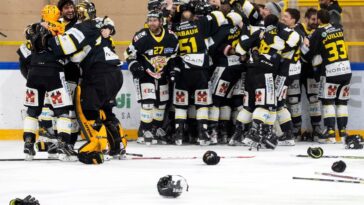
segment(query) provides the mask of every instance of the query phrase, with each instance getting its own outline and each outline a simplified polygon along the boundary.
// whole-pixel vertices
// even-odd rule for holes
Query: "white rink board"
[[[0,70],[0,129],[22,129],[22,123],[21,110],[24,109],[23,102],[25,86],[25,80],[20,74],[19,70]],[[124,75],[124,82],[123,87],[117,95],[117,103],[118,105],[114,110],[120,120],[126,129],[137,129],[139,125],[139,114],[140,106],[136,101],[135,89],[130,72],[128,71],[122,71]],[[352,98],[349,104],[349,122],[348,129],[353,130],[357,130],[364,129],[364,104],[364,78],[364,71],[354,71],[352,81]],[[306,113],[308,113],[307,109],[303,109],[305,122],[309,121]],[[303,102],[307,103],[306,98]]]

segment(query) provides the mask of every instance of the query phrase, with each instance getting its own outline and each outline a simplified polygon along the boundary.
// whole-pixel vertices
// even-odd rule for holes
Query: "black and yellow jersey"
[[[264,30],[256,30],[252,35],[248,29],[242,34],[238,44],[236,47],[236,52],[241,55],[247,55],[254,47],[258,52],[259,56],[264,58],[269,61],[273,61],[272,57],[273,58],[277,59],[278,56],[280,56],[282,51],[285,47],[285,42],[279,35],[279,29],[275,26],[269,26]]]
[[[326,77],[341,75],[351,73],[351,70],[348,55],[347,49],[345,45],[343,28],[337,27],[330,24],[323,24],[325,25],[320,25],[312,35],[310,39],[310,50],[308,54],[309,59],[313,59],[316,55],[315,65],[320,65],[321,62],[320,68],[324,69]],[[319,56],[319,58],[316,57]]]
[[[100,22],[97,18],[93,20],[89,20],[76,24],[62,35],[59,35],[49,40],[48,43],[54,53],[61,56],[70,56],[71,62],[79,63],[82,69],[84,74],[91,72],[95,73],[102,72],[109,72],[101,69],[94,69],[90,70],[94,65],[99,63],[116,66],[120,64],[120,60],[115,51],[111,37],[107,38],[102,38],[100,30],[103,22],[109,22],[112,20],[104,21]],[[107,26],[113,26],[112,24]]]
[[[219,11],[214,11],[206,16],[202,16],[198,19],[193,21],[189,21],[179,22],[172,25],[172,29],[178,37],[179,45],[179,54],[187,66],[192,67],[208,67],[209,63],[208,52],[208,46],[205,40],[214,35],[222,25],[224,25],[228,23],[223,13]]]
[[[137,62],[146,69],[149,69],[153,72],[158,73],[162,72],[164,68],[167,64],[169,60],[175,57],[178,51],[178,40],[176,35],[172,31],[162,28],[162,32],[159,36],[155,36],[149,29],[144,28],[135,34],[131,44],[126,51],[126,57],[129,67]]]
[[[311,36],[315,30],[313,29],[314,30],[310,30],[308,29],[306,24],[304,23],[299,23],[295,26],[294,30],[299,33],[302,37],[307,37],[307,38]]]
[[[218,66],[230,66],[234,65],[241,64],[239,60],[239,56],[235,55],[226,56],[224,52],[226,48],[231,47],[231,49],[235,49],[235,48],[239,41],[242,31],[239,27],[229,24],[221,27],[217,33],[210,38],[209,39],[209,53],[213,60],[215,65]]]
[[[279,23],[278,26],[279,33],[277,34],[279,35],[281,39],[285,41],[285,45],[281,55],[283,61],[287,61],[290,63],[296,63],[300,60],[301,54],[301,52],[300,47],[303,40],[302,36],[297,32],[293,29],[289,28],[283,24]]]

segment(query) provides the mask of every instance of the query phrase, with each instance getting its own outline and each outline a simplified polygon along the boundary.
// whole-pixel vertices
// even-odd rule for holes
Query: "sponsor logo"
[[[129,93],[123,93],[118,97],[116,99],[116,107],[121,109],[124,108],[130,109],[131,107],[131,94]]]

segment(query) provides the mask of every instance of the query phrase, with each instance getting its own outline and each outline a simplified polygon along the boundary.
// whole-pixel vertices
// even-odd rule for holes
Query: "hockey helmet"
[[[157,184],[157,188],[160,195],[165,197],[176,198],[180,196],[185,188],[186,186],[186,190],[187,192],[189,187],[185,178],[179,175],[167,175],[165,176],[160,178]]]
[[[83,21],[93,19],[97,18],[96,17],[96,11],[95,4],[86,0],[84,0],[76,6],[78,17],[79,20]]]
[[[48,22],[57,22],[60,17],[60,12],[57,6],[53,5],[48,5],[44,6],[41,12],[42,20]]]
[[[220,160],[220,156],[218,156],[216,152],[212,151],[207,151],[203,156],[203,162],[207,164],[208,165],[214,165],[218,164]]]
[[[154,10],[153,11],[149,11],[147,15],[147,19],[152,18],[157,18],[162,20],[163,19],[163,15],[162,12]]]

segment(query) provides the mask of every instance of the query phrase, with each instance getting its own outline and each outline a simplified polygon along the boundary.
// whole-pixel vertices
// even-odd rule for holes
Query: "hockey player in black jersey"
[[[347,104],[350,97],[350,83],[352,74],[347,50],[345,44],[343,31],[341,27],[337,27],[330,24],[330,13],[326,10],[320,10],[317,14],[319,26],[311,36],[309,46],[310,50],[307,55],[313,60],[315,65],[319,65],[315,74],[316,78],[320,77],[320,87],[319,96],[323,105],[323,114],[325,129],[324,135],[318,141],[322,143],[332,143],[336,142],[335,137],[335,121],[337,121],[337,125],[340,137],[342,137],[344,142],[347,136],[346,129],[348,118],[348,108]]]
[[[24,105],[28,107],[27,111],[27,115],[24,120],[24,132],[23,137],[25,142],[24,151],[27,159],[32,159],[35,154],[34,146],[35,140],[35,134],[37,129],[38,117],[41,113],[45,98],[49,98],[50,103],[54,109],[54,113],[57,118],[57,126],[59,142],[58,151],[60,158],[66,160],[74,158],[76,154],[70,146],[71,123],[69,113],[72,104],[72,100],[68,89],[65,82],[65,77],[63,67],[64,59],[57,56],[47,48],[47,40],[50,36],[64,33],[64,27],[57,22],[60,13],[57,7],[53,5],[47,5],[42,10],[44,22],[33,24],[26,29],[26,37],[29,41],[31,45],[31,51],[30,68],[27,75],[27,79],[25,99]],[[47,25],[48,30],[41,25]]]
[[[307,62],[301,57],[301,76],[299,80],[299,85],[295,85],[297,91],[295,95],[291,95],[291,98],[295,98],[290,101],[289,106],[290,111],[292,116],[292,121],[294,125],[294,134],[296,138],[300,138],[305,141],[308,140],[318,139],[322,132],[320,127],[321,117],[321,103],[318,98],[318,90],[319,82],[315,80],[313,67],[311,62]],[[308,39],[317,27],[317,10],[313,8],[309,8],[305,13],[305,22],[301,23],[295,24],[294,20],[289,13],[283,14],[286,15],[283,19],[287,25],[294,26],[294,30],[295,30],[304,38],[304,42],[308,44]],[[312,129],[311,133],[307,131],[301,135],[302,115],[302,107],[301,100],[302,87],[305,87],[306,92],[305,93],[307,97],[309,103],[308,108],[311,121]]]
[[[276,101],[274,81],[274,75],[277,71],[280,60],[280,52],[284,49],[285,43],[283,39],[278,35],[279,31],[277,26],[279,18],[273,15],[269,15],[264,19],[266,28],[264,31],[257,31],[250,36],[243,34],[236,48],[236,52],[245,58],[250,52],[254,61],[250,64],[248,66],[246,87],[248,92],[249,107],[253,110],[252,115],[253,122],[250,135],[249,135],[243,140],[244,144],[254,147],[261,147],[263,144],[266,148],[273,149],[277,146],[277,140],[275,136],[268,133],[265,129],[270,126],[270,113],[276,109]],[[239,112],[237,119],[241,125],[246,117],[239,117],[239,116],[244,116],[245,108]],[[236,133],[243,128],[238,123]]]
[[[169,87],[167,78],[171,72],[173,73],[174,66],[173,62],[178,50],[178,43],[177,36],[170,30],[163,28],[163,17],[161,12],[153,11],[148,13],[147,20],[148,28],[143,29],[135,34],[132,43],[127,49],[126,54],[126,58],[129,66],[129,70],[132,72],[137,92],[138,102],[141,103],[141,123],[140,128],[144,135],[138,138],[138,142],[141,143],[145,142],[147,145],[159,143],[158,141],[164,144],[166,143],[165,132],[162,128],[166,105],[169,100]]]
[[[59,35],[48,40],[48,45],[54,53],[61,56],[68,55],[72,55],[70,59],[74,62],[79,63],[82,70],[82,79],[81,83],[76,90],[76,112],[83,136],[88,140],[79,150],[78,158],[81,162],[89,164],[96,164],[104,162],[103,153],[108,152],[113,156],[117,156],[125,154],[126,140],[122,129],[120,123],[111,110],[115,105],[115,98],[122,85],[122,74],[118,66],[120,62],[119,58],[115,53],[110,36],[114,34],[115,30],[113,22],[108,18],[96,18],[96,11],[95,6],[92,2],[84,1],[77,5],[78,16],[80,23],[77,24],[63,35]],[[108,151],[108,144],[110,148]]]
[[[219,143],[226,144],[228,140],[228,127],[231,117],[231,110],[230,103],[233,92],[233,89],[235,85],[241,77],[242,73],[245,69],[240,60],[239,56],[235,54],[235,47],[239,40],[241,33],[241,28],[243,25],[241,15],[235,12],[231,12],[231,6],[227,3],[222,3],[221,8],[230,24],[222,26],[216,34],[210,38],[209,52],[213,60],[215,68],[214,72],[210,80],[211,84],[210,88],[212,93],[212,99],[213,105],[210,109],[209,114],[211,143],[214,144]]]
[[[211,142],[207,133],[208,108],[211,104],[211,94],[208,86],[209,76],[208,72],[209,64],[209,60],[207,47],[205,43],[205,39],[217,32],[218,28],[222,25],[228,23],[222,12],[216,11],[211,12],[211,14],[197,18],[194,14],[195,10],[190,4],[184,4],[179,7],[179,11],[176,15],[182,16],[181,17],[178,22],[174,22],[173,30],[178,37],[179,43],[179,54],[181,59],[180,68],[176,78],[173,101],[176,109],[175,117],[176,123],[176,144],[182,145],[183,133],[187,116],[187,109],[189,104],[194,104],[197,110],[196,117],[198,124],[199,141],[200,145],[207,145]]]

